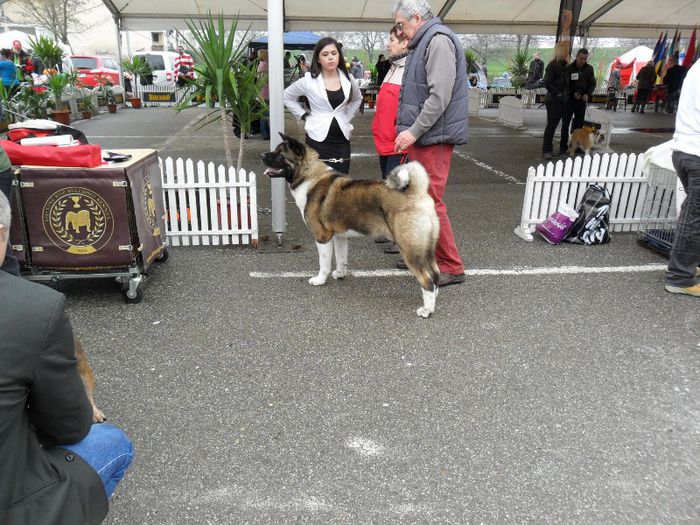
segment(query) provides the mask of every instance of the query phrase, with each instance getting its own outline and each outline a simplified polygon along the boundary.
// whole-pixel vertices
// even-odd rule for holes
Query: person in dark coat
[[[637,93],[633,107],[631,112],[639,111],[639,113],[644,113],[645,106],[647,102],[657,78],[654,62],[650,60],[637,74],[636,79],[638,83],[637,88]]]
[[[77,368],[72,329],[65,311],[65,297],[52,289],[0,270],[0,303],[2,310],[0,317],[0,363],[0,525],[55,525],[98,524],[105,518],[108,510],[108,500],[133,457],[132,445],[121,430],[107,423],[92,424],[93,411]],[[8,242],[11,213],[9,203],[4,194],[0,192],[0,261],[4,257]]]
[[[558,124],[562,119],[567,98],[567,83],[566,68],[569,56],[567,42],[562,45],[558,44],[554,49],[554,57],[545,68],[544,77],[544,86],[547,91],[545,97],[545,105],[547,112],[547,122],[544,133],[542,149],[543,157],[548,160],[552,158],[553,142],[554,134]],[[567,150],[569,137],[565,138],[564,128],[562,128],[560,150]]]
[[[688,70],[679,63],[679,56],[675,53],[674,56],[669,59],[669,65],[664,76],[663,81],[666,87],[666,97],[665,101],[666,105],[665,109],[668,114],[673,114],[680,95],[681,89]]]
[[[541,58],[540,52],[534,54],[533,59],[529,66],[528,76],[526,82],[526,89],[536,89],[541,87],[541,81],[544,75],[545,65]]]
[[[567,148],[564,148],[564,143],[568,145],[570,124],[572,131],[581,128],[584,122],[587,103],[591,98],[596,86],[595,74],[591,65],[587,63],[589,52],[584,48],[580,48],[576,54],[576,58],[573,62],[566,66],[566,73],[568,90],[568,94],[562,121],[562,141],[560,147],[560,154],[564,154]]]
[[[385,54],[380,54],[377,62],[375,66],[377,72],[377,76],[376,85],[381,86],[386,75],[391,67],[391,62],[385,58]]]

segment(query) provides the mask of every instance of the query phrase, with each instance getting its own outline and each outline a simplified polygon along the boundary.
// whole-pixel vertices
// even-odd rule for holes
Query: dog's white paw
[[[422,306],[416,310],[417,315],[422,318],[428,318],[432,315],[433,311],[433,310],[429,309],[424,306]]]
[[[313,277],[308,280],[309,284],[316,286],[320,286],[325,284],[327,277],[325,276],[319,275],[314,277]]]
[[[339,270],[334,270],[332,273],[333,280],[334,279],[342,279],[346,276],[346,272],[344,269],[343,271]]]

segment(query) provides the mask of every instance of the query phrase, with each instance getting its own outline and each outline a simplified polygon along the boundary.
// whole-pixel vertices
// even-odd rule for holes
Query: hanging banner
[[[563,42],[568,44],[568,50],[571,55],[572,48],[583,0],[561,0],[559,14],[556,36],[556,43]]]

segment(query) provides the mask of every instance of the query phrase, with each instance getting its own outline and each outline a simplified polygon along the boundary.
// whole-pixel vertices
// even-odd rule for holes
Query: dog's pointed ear
[[[306,146],[301,142],[297,140],[292,137],[287,137],[288,144],[293,153],[297,154],[300,158],[304,158],[306,153]]]
[[[288,142],[290,137],[282,132],[279,132],[280,137],[281,137],[284,142]]]

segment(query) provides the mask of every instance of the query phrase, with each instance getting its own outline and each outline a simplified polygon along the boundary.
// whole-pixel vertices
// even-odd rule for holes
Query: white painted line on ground
[[[115,138],[136,139],[140,139],[163,138],[170,138],[170,135],[166,136],[149,135],[147,136],[136,136],[120,135],[116,136],[100,135],[96,135],[90,134],[90,138]]]
[[[467,276],[510,276],[533,275],[558,275],[604,273],[627,273],[661,271],[665,270],[667,266],[663,264],[649,264],[651,265],[605,267],[587,267],[573,266],[505,269],[470,269],[465,272]],[[410,275],[409,271],[394,269],[383,269],[381,270],[360,270],[348,271],[348,276],[366,278],[385,277],[401,277]],[[306,278],[315,276],[317,272],[250,272],[249,275],[254,278],[270,279],[281,278]]]
[[[524,185],[526,183],[520,181],[516,178],[501,171],[496,169],[489,165],[476,159],[465,153],[455,150],[455,153],[462,158],[469,161],[486,170],[512,183],[520,185]]]

